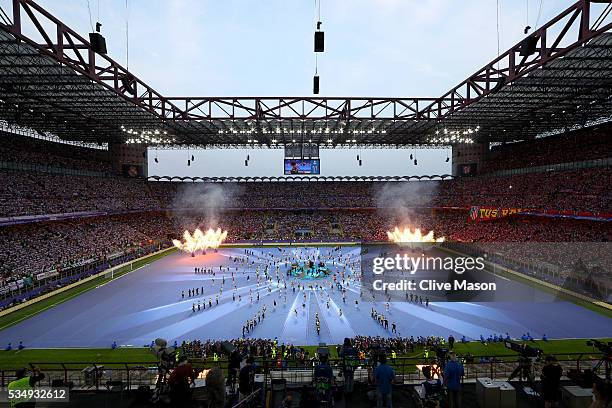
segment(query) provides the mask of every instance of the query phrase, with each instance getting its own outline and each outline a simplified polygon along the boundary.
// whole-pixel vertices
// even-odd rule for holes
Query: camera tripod
[[[525,379],[527,383],[535,392],[535,378],[533,373],[533,369],[532,360],[527,357],[521,356],[518,360],[518,365],[511,374],[508,379],[510,381],[518,377],[520,383],[522,384]]]
[[[605,379],[606,383],[610,383],[611,382],[612,360],[612,355],[608,354],[604,354],[603,356],[598,363],[594,366],[592,372],[597,373],[603,364],[604,367],[605,373]]]

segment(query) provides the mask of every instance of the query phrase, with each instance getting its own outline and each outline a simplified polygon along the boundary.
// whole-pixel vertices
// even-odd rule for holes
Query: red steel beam
[[[441,119],[448,116],[461,109],[474,103],[499,89],[496,87],[500,81],[505,85],[514,81],[543,66],[547,63],[566,54],[570,51],[582,45],[598,35],[612,29],[612,21],[595,29],[589,26],[593,3],[604,4],[611,4],[611,0],[579,0],[550,21],[527,37],[537,38],[536,47],[536,53],[531,56],[520,57],[520,51],[524,40],[515,45],[419,112],[419,115],[429,119]],[[600,18],[606,19],[608,12],[604,9],[596,21]],[[558,45],[564,40],[569,43],[563,46]],[[446,102],[451,98],[451,103]],[[561,30],[556,34],[556,30]]]
[[[521,42],[515,45],[471,76],[439,98],[400,98],[334,97],[164,97],[107,55],[96,54],[88,41],[41,7],[32,0],[13,0],[13,24],[0,24],[0,29],[7,31],[44,54],[69,67],[119,95],[123,98],[165,121],[246,120],[371,120],[426,121],[442,119],[494,92],[502,85],[508,84],[576,48],[598,35],[612,28],[612,22],[595,29],[590,28],[591,3],[611,4],[612,0],[580,0],[529,36],[537,39],[536,54],[520,58]],[[34,27],[44,43],[33,40],[22,33],[25,19]],[[570,44],[559,46],[564,40]],[[129,87],[136,92],[130,93]]]

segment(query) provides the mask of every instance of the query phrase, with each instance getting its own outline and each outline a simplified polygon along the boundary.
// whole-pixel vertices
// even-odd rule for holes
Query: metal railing
[[[30,367],[38,366],[46,376],[40,385],[53,386],[57,384],[70,385],[78,389],[106,390],[120,383],[123,389],[134,389],[140,386],[155,386],[157,379],[158,371],[156,362],[142,362],[120,363],[115,362],[103,363],[79,362],[61,363],[31,362]],[[301,362],[297,360],[274,360],[256,359],[257,372],[264,375],[264,382],[269,385],[273,379],[284,379],[288,386],[304,386],[312,383],[316,362],[312,360]],[[518,357],[515,353],[493,357],[485,356],[472,356],[462,361],[465,372],[464,381],[484,377],[496,379],[507,379],[518,365]],[[419,383],[425,380],[422,371],[416,366],[430,364],[433,360],[420,357],[388,358],[388,363],[395,371],[398,382],[409,384]],[[601,359],[598,353],[589,354],[583,353],[567,353],[555,355],[565,374],[574,369],[590,368]],[[370,357],[360,361],[360,365],[355,370],[355,382],[371,382],[374,365]],[[228,368],[228,360],[222,360],[215,362],[205,361],[201,359],[190,359],[196,370],[218,366],[227,376]],[[343,383],[342,359],[330,359],[329,363],[332,368],[337,383]],[[4,388],[16,378],[14,370],[0,370],[0,388]],[[543,360],[533,362],[533,372],[537,379],[544,364]]]

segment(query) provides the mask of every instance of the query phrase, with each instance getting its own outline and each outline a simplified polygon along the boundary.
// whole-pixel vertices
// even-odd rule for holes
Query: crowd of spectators
[[[51,270],[64,269],[87,262],[103,259],[154,242],[160,242],[168,246],[172,238],[180,238],[184,230],[204,229],[220,227],[228,231],[228,243],[249,240],[256,243],[265,240],[294,242],[305,241],[388,241],[387,232],[396,227],[420,228],[425,232],[434,231],[435,237],[444,237],[449,241],[476,243],[486,250],[503,254],[508,257],[523,261],[561,265],[557,278],[567,278],[572,270],[573,261],[583,259],[589,270],[600,271],[602,276],[609,277],[612,254],[607,245],[612,235],[612,226],[605,222],[523,217],[514,217],[497,221],[475,222],[468,220],[467,211],[454,211],[426,210],[403,212],[388,209],[362,210],[297,211],[232,211],[210,214],[191,211],[173,212],[153,212],[82,218],[68,220],[22,224],[0,228],[0,245],[3,249],[0,259],[0,288],[11,281]]]
[[[506,176],[479,176],[440,181],[400,182],[306,182],[204,183],[151,182],[114,176],[89,176],[41,171],[0,170],[0,218],[84,212],[103,212],[110,215],[0,227],[0,287],[22,277],[100,259],[153,242],[169,243],[186,229],[221,227],[229,231],[228,242],[245,240],[320,241],[387,241],[387,231],[397,226],[419,228],[452,241],[484,243],[504,242],[505,246],[495,245],[499,252],[514,258],[563,265],[582,251],[577,246],[557,245],[555,249],[544,253],[535,246],[521,248],[517,243],[546,242],[606,242],[610,240],[612,227],[605,222],[519,217],[489,222],[469,222],[467,210],[472,206],[494,206],[540,210],[612,213],[612,168],[594,168],[568,171],[537,172]],[[580,145],[580,160],[611,156],[607,132],[594,131],[588,138],[577,132],[524,144],[514,144],[493,149],[488,170],[572,161],[576,145]],[[95,170],[106,173],[110,168],[108,152],[4,134],[5,143],[0,148],[0,161],[46,165],[67,169]],[[606,278],[611,263],[603,248],[585,260],[588,270],[601,271]]]
[[[180,346],[182,352],[191,358],[214,359],[215,355],[219,358],[228,354],[228,344],[241,355],[249,355],[256,358],[269,359],[278,356],[285,356],[292,360],[308,360],[310,356],[307,350],[289,343],[287,344],[280,343],[275,339],[247,338],[226,340],[202,340],[184,341]],[[445,345],[446,339],[433,336],[426,337],[422,336],[398,337],[364,336],[357,336],[351,339],[353,345],[358,352],[369,355],[371,351],[376,349],[381,350],[394,351],[399,355],[411,353],[417,348],[427,347],[433,349]]]
[[[26,172],[0,171],[0,177],[5,181],[0,184],[0,217],[27,215],[52,214],[92,211],[113,211],[117,212],[133,210],[150,210],[159,208],[159,203],[153,200],[147,192],[147,185],[146,181],[114,177],[96,177],[46,173],[40,172]]]
[[[603,168],[574,171],[526,174],[503,177],[484,177],[462,178],[444,181],[400,182],[295,182],[227,184],[153,182],[122,178],[80,176],[34,172],[28,173],[0,170],[0,177],[5,181],[0,186],[0,217],[92,211],[108,211],[117,212],[133,210],[148,211],[152,210],[198,208],[208,206],[230,208],[286,209],[424,207],[445,207],[496,206],[554,210],[612,212],[612,193],[609,187],[612,183],[612,169]],[[217,202],[206,197],[219,197]]]
[[[38,165],[45,167],[50,167],[67,169],[86,170],[108,173],[112,172],[108,151],[89,148],[18,135],[8,132],[0,131],[0,137],[2,141],[0,148],[0,162],[8,162],[17,164]]]
[[[519,168],[526,168],[551,164],[577,162],[587,160],[612,157],[612,145],[609,140],[612,126],[608,125],[602,125],[598,128],[581,130],[531,141],[527,141],[496,146],[491,149],[483,167],[483,172],[491,172]]]
[[[138,214],[104,217],[85,218],[66,221],[25,224],[0,228],[0,246],[3,250],[0,254],[0,288],[13,281],[53,270],[65,270],[75,266],[106,259],[126,251],[156,242],[166,243],[171,223],[166,217],[149,214]]]

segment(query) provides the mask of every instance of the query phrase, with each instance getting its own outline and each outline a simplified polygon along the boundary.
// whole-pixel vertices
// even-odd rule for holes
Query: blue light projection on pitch
[[[114,340],[120,345],[144,346],[159,336],[172,341],[199,339],[227,339],[241,337],[244,323],[259,316],[260,322],[244,336],[260,338],[277,338],[282,342],[303,345],[316,345],[320,342],[341,343],[344,337],[360,335],[383,336],[447,336],[451,334],[458,338],[478,339],[482,335],[509,333],[514,338],[528,331],[536,339],[545,334],[550,338],[612,337],[612,327],[608,318],[569,302],[555,301],[553,296],[543,292],[538,294],[538,303],[528,302],[430,302],[427,307],[419,302],[387,301],[382,294],[371,295],[360,282],[359,247],[301,247],[269,248],[250,248],[248,255],[243,248],[227,248],[194,257],[181,253],[175,253],[0,331],[1,342],[17,344],[20,340],[28,347],[109,347]],[[321,259],[328,274],[309,280],[303,269],[292,275],[292,264],[309,267],[309,258],[317,268]],[[520,283],[501,278],[498,285],[506,285],[514,290],[534,290]],[[388,318],[389,328],[384,327],[371,317],[372,309]],[[315,318],[317,313],[321,322],[320,336],[316,333]],[[210,273],[193,273],[196,266]],[[391,332],[392,323],[396,324],[396,332]],[[261,313],[265,308],[265,318],[261,319]]]

